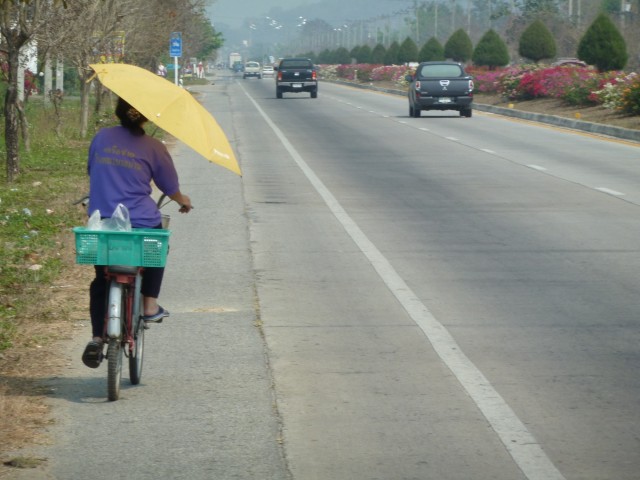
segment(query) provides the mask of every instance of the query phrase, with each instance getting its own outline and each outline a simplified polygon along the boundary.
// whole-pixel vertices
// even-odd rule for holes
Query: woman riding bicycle
[[[89,216],[98,209],[103,217],[111,214],[120,203],[128,208],[132,228],[161,228],[161,213],[152,197],[151,181],[167,196],[181,205],[180,213],[188,213],[192,208],[190,197],[180,192],[178,176],[171,157],[164,144],[158,140],[145,134],[143,126],[148,120],[127,102],[119,97],[115,111],[121,125],[100,130],[95,136],[89,148],[88,163],[88,173],[90,177]],[[90,287],[90,311],[93,338],[85,348],[82,359],[87,367],[98,368],[102,356],[107,285],[104,267],[95,265],[95,277]],[[157,303],[165,268],[157,267],[146,267],[141,288],[144,312],[142,319],[146,322],[160,322],[170,314]]]

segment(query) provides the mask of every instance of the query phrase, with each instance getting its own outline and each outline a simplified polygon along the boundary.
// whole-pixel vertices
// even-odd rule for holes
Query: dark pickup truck
[[[457,110],[461,116],[472,117],[473,90],[474,86],[473,79],[458,62],[441,62],[424,62],[419,64],[414,75],[409,75],[405,78],[410,84],[408,92],[409,108],[409,115],[413,117],[421,117],[421,110]]]
[[[275,68],[276,72],[275,78],[276,86],[276,98],[282,98],[284,92],[290,92],[294,93],[309,92],[312,98],[317,98],[318,88],[318,83],[316,69],[310,59],[302,58],[286,58],[281,60]]]

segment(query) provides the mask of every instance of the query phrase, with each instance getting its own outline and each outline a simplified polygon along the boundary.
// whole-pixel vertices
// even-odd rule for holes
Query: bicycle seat
[[[137,274],[139,267],[135,266],[117,265],[109,265],[108,270],[113,273],[128,274],[134,275]]]

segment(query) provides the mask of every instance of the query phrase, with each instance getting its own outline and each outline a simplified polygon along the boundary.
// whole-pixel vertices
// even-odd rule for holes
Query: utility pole
[[[415,30],[416,40],[416,44],[419,44],[420,40],[420,36],[419,23],[420,23],[419,16],[417,0],[414,0],[414,10],[416,26]]]
[[[456,0],[452,0],[452,4],[451,21],[451,32],[453,33],[455,30],[455,26],[456,6]]]

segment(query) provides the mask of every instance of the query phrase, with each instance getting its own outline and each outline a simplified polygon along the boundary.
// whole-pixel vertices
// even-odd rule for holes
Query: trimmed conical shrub
[[[628,59],[626,44],[624,39],[614,24],[606,14],[600,14],[586,31],[578,46],[577,55],[579,59],[597,67],[600,72],[615,70],[620,70],[624,68]]]
[[[509,56],[507,46],[500,36],[492,29],[491,29],[485,33],[478,43],[473,53],[472,58],[474,64],[478,66],[487,66],[491,68],[507,65],[509,62]]]
[[[372,51],[371,58],[371,63],[374,64],[384,64],[385,61],[386,51],[385,47],[381,44],[377,44]]]
[[[536,20],[524,31],[520,38],[519,45],[519,54],[524,57],[536,63],[544,59],[553,59],[556,55],[556,44],[552,34],[544,24],[540,20]]]
[[[411,62],[416,62],[418,59],[418,49],[414,41],[409,37],[407,37],[400,46],[397,59],[399,64],[403,64]]]
[[[473,50],[473,44],[468,34],[461,28],[452,34],[445,44],[444,49],[445,57],[461,63],[465,63],[471,58]]]
[[[435,37],[431,37],[423,46],[420,51],[418,55],[418,59],[420,62],[431,61],[436,61],[445,60],[444,47],[440,43]]]

